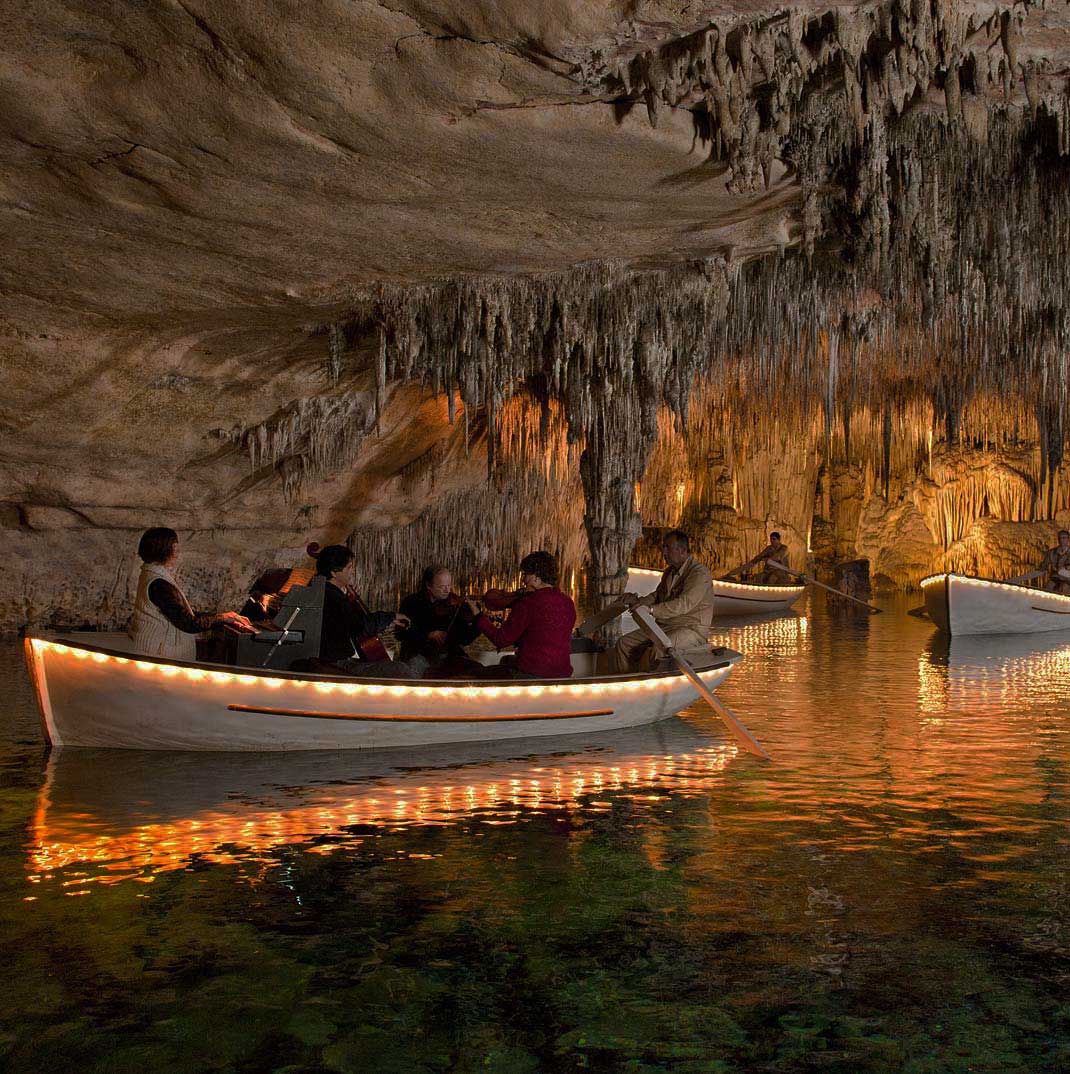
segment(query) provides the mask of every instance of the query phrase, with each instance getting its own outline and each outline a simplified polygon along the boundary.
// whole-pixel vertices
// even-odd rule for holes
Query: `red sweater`
[[[497,629],[485,615],[478,619],[478,629],[500,650],[516,643],[517,666],[522,672],[542,678],[567,678],[573,674],[570,659],[571,635],[576,619],[576,609],[572,600],[555,587],[546,587],[526,594],[514,604],[504,625]]]

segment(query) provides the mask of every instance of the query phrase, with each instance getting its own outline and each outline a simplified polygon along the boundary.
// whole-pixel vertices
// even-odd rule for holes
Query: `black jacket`
[[[325,587],[320,649],[320,659],[335,663],[360,655],[356,649],[356,643],[370,635],[380,634],[391,626],[395,613],[383,611],[362,611],[360,606],[335,585],[329,582]]]
[[[466,606],[443,608],[441,615],[425,588],[407,596],[401,602],[399,610],[411,619],[410,627],[396,632],[401,644],[400,659],[407,660],[418,653],[433,661],[470,643],[478,636],[478,630]],[[428,640],[428,636],[435,631],[448,631],[447,644],[440,646]]]

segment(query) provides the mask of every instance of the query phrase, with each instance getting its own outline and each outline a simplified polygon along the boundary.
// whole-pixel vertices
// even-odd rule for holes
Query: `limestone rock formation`
[[[137,531],[171,523],[187,538],[186,578],[199,602],[232,601],[258,566],[292,559],[309,538],[351,540],[376,598],[391,596],[426,559],[445,557],[474,579],[506,572],[527,547],[547,543],[575,570],[591,555],[596,594],[614,593],[640,520],[661,526],[675,501],[678,518],[711,532],[710,553],[736,556],[776,523],[802,552],[817,525],[841,558],[871,552],[873,578],[905,585],[921,570],[923,544],[985,560],[983,517],[1026,523],[1070,507],[1063,470],[1070,298],[1070,7],[1063,3],[698,4],[661,0],[625,5],[508,0],[490,6],[438,0],[327,5],[171,0],[149,5],[38,2],[3,13],[0,206],[5,242],[0,259],[0,523],[7,567],[0,579],[0,630],[50,622],[122,622]],[[992,477],[965,461],[929,474],[928,458],[978,449],[1012,431],[1030,458]]]

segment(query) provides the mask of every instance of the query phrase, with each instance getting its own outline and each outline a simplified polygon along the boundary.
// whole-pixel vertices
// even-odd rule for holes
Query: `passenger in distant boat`
[[[398,631],[397,635],[401,643],[400,659],[410,661],[417,657],[427,660],[430,670],[448,677],[477,673],[482,667],[464,653],[463,647],[474,641],[479,633],[474,616],[466,601],[453,591],[453,581],[449,569],[441,565],[431,565],[423,571],[420,590],[407,596],[400,602],[399,611],[409,618],[409,626]]]
[[[255,629],[247,618],[232,611],[220,613],[194,611],[179,586],[174,573],[179,556],[179,541],[175,530],[164,527],[154,527],[144,533],[139,541],[138,553],[143,562],[139,577],[129,632],[137,652],[149,656],[188,661],[196,661],[196,636],[209,630],[213,625],[222,624],[240,632],[253,633]]]
[[[785,566],[789,566],[789,553],[788,546],[782,542],[780,533],[775,531],[770,534],[770,542],[762,551],[741,567],[725,577],[729,578],[738,573],[745,574],[752,568],[760,564],[764,565],[762,572],[749,580],[755,584],[770,585],[781,585],[790,582],[791,576],[768,564],[779,563]]]
[[[1070,595],[1070,531],[1060,530],[1058,534],[1058,545],[1047,552],[1042,568],[1048,572],[1047,589],[1052,592],[1064,595]]]
[[[321,633],[320,659],[359,676],[386,678],[418,678],[424,669],[409,662],[391,659],[378,636],[392,627],[406,627],[409,623],[407,616],[386,611],[370,611],[348,583],[354,558],[353,553],[343,545],[329,545],[323,548],[311,543],[306,551],[317,563],[316,574],[326,578]]]
[[[714,606],[712,582],[710,571],[690,553],[689,538],[683,531],[675,530],[667,534],[662,545],[662,552],[668,566],[654,592],[641,598],[631,593],[625,593],[623,601],[629,608],[639,606],[647,607],[678,650],[706,650]],[[640,629],[622,635],[611,654],[611,669],[616,673],[623,673],[649,664],[655,655],[652,643]]]
[[[519,565],[524,591],[511,606],[507,620],[499,627],[470,599],[467,604],[476,620],[476,628],[500,650],[516,644],[516,655],[504,657],[500,664],[484,669],[481,677],[510,679],[565,678],[572,676],[571,653],[571,638],[576,619],[575,603],[558,588],[558,569],[553,556],[544,551],[536,551],[524,557]]]

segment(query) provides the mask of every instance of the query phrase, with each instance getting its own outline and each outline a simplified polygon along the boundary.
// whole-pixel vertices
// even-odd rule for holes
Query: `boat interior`
[[[539,682],[613,681],[679,675],[680,671],[666,660],[649,671],[618,674],[608,673],[606,651],[590,639],[575,636],[572,640],[571,662],[574,674],[567,680],[520,680],[515,685]],[[103,654],[160,662],[137,652],[129,635],[124,632],[66,631],[47,635],[42,641]],[[322,680],[359,680],[363,677],[344,673],[341,669],[313,673],[292,670],[280,666],[281,662],[242,663],[217,657],[221,651],[219,645],[189,666],[183,661],[161,661],[169,664],[215,669],[228,668],[250,673],[270,673],[275,676]],[[743,655],[722,645],[704,650],[690,651],[684,655],[695,670],[703,671],[737,661]],[[508,684],[506,680],[484,679],[436,679],[428,677],[418,681],[424,685],[471,685],[500,686]],[[486,667],[496,664],[512,650],[475,650],[470,654]],[[400,680],[366,680],[396,683]]]

